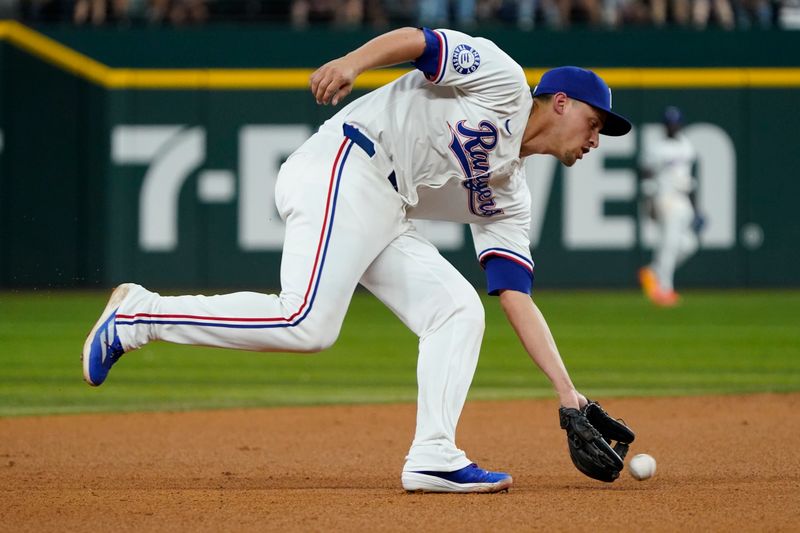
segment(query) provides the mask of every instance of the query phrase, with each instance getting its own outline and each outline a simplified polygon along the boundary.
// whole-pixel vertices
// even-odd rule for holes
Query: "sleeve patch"
[[[427,28],[422,28],[426,43],[424,53],[411,63],[425,75],[427,79],[436,83],[441,80],[444,68],[444,59],[446,52],[446,41],[441,33]]]
[[[533,282],[533,273],[517,262],[501,256],[492,256],[487,258],[484,264],[487,282],[487,290],[488,294],[494,296],[498,295],[501,290],[513,290],[525,293],[530,294]]]
[[[466,44],[460,44],[453,49],[452,57],[451,59],[453,68],[459,73],[463,75],[467,75],[476,71],[479,67],[481,63],[480,55],[477,50]]]

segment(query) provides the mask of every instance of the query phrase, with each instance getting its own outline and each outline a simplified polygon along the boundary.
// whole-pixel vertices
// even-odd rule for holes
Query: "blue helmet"
[[[663,123],[670,125],[679,125],[683,123],[683,116],[682,112],[678,107],[674,106],[667,106],[664,111],[663,118]]]

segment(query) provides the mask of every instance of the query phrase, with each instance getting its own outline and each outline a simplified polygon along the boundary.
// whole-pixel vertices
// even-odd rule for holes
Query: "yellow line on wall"
[[[61,69],[101,85],[106,85],[105,81],[113,69],[65,46],[15,21],[0,22],[0,37],[8,41],[15,46]]]
[[[597,69],[598,74],[604,78],[610,86],[618,88],[740,88],[744,87],[763,88],[800,87],[800,68],[729,68],[659,68],[623,69],[619,68]]]
[[[113,68],[103,64],[15,21],[0,21],[0,40],[5,40],[22,50],[65,71],[110,89],[150,89],[289,90],[306,89],[312,69],[141,69]],[[800,68],[725,68],[600,68],[595,70],[615,89],[671,88],[800,88]],[[409,70],[392,68],[366,72],[359,77],[356,83],[357,89],[373,89],[392,81]],[[529,85],[535,85],[545,69],[524,69]]]

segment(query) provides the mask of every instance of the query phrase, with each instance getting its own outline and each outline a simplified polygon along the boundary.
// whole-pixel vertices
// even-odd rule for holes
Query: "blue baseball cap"
[[[581,101],[607,113],[607,117],[600,133],[609,136],[621,136],[627,134],[631,129],[631,123],[624,117],[612,111],[612,100],[611,91],[607,84],[596,74],[589,70],[572,66],[564,66],[549,70],[543,74],[539,83],[533,90],[533,96],[552,94],[562,92],[571,98]]]
[[[682,124],[683,120],[683,115],[681,111],[678,107],[674,106],[667,106],[664,111],[663,120],[665,124],[670,124],[677,125]]]

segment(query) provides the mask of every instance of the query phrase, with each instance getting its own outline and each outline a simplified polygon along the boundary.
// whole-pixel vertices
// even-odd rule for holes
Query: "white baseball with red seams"
[[[628,465],[628,469],[631,476],[640,481],[648,479],[654,476],[656,472],[656,462],[654,458],[647,454],[638,454],[631,458]]]

